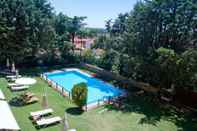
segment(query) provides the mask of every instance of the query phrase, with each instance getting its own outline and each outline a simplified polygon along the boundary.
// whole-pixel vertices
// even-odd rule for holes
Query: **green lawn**
[[[37,130],[29,118],[29,112],[38,110],[42,109],[41,104],[41,100],[43,92],[43,88],[46,87],[48,96],[49,106],[54,109],[53,116],[57,115],[62,117],[64,115],[64,111],[68,111],[68,118],[69,124],[71,128],[75,128],[79,131],[182,131],[180,130],[189,131],[197,131],[197,121],[188,114],[184,114],[178,113],[174,111],[170,108],[166,109],[160,108],[152,103],[145,100],[139,97],[131,97],[130,101],[124,110],[119,110],[110,106],[101,107],[81,114],[74,111],[75,105],[68,99],[63,97],[47,85],[47,83],[43,80],[38,77],[34,77],[37,79],[37,84],[30,88],[29,91],[34,92],[40,99],[39,103],[21,107],[13,106],[11,104],[11,108],[18,123],[22,131],[35,131]],[[2,76],[0,79],[0,87],[3,91],[8,101],[18,94],[18,92],[16,93],[11,92],[7,87],[7,82]],[[48,127],[47,128],[39,129],[41,131],[61,131],[62,123],[57,125]],[[98,112],[106,108],[108,110],[100,114]]]

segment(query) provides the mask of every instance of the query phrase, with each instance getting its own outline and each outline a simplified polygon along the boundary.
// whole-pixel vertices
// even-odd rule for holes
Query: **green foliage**
[[[68,32],[70,33],[71,37],[72,43],[74,43],[74,39],[76,35],[80,32],[80,28],[84,26],[86,24],[82,22],[86,19],[86,17],[82,17],[74,16],[74,18],[72,18],[69,24],[70,27],[69,28]]]
[[[106,34],[106,33],[105,29],[99,28],[94,28],[84,27],[86,28],[82,28],[81,31],[85,32],[86,36],[87,37],[94,38],[104,34]]]
[[[167,86],[165,87],[169,88],[173,85],[178,88],[193,89],[195,88],[195,85],[197,81],[196,77],[197,69],[196,70],[197,62],[197,51],[193,49],[190,49],[184,52],[180,55],[176,53],[173,50],[162,48],[157,49],[158,57],[156,60],[159,69],[158,72],[159,80],[161,88],[163,86]]]
[[[61,13],[57,14],[53,13],[53,9],[47,0],[0,0],[0,62],[4,64],[7,57],[19,63],[28,63],[32,65],[39,63],[55,64],[58,63],[69,63],[80,62],[81,56],[74,54],[74,45],[73,47],[74,38],[77,34],[81,38],[89,36],[89,37],[98,36],[92,48],[97,49],[102,49],[105,53],[99,58],[95,59],[92,52],[89,50],[81,53],[85,62],[96,64],[106,69],[133,79],[146,82],[164,88],[169,88],[173,83],[177,87],[193,89],[195,88],[197,76],[196,63],[196,33],[196,25],[197,21],[196,17],[197,11],[196,4],[196,0],[147,0],[137,2],[132,11],[128,13],[118,15],[117,19],[107,21],[106,26],[107,32],[99,29],[84,28],[86,17],[80,17],[76,16],[72,18]]]
[[[94,63],[95,58],[93,54],[93,51],[90,49],[85,49],[84,51],[83,49],[82,55],[82,59],[83,57],[84,62],[90,63]]]
[[[106,22],[106,29],[108,33],[98,38],[92,48],[99,48],[106,51],[104,57],[100,58],[98,65],[106,69],[123,75],[129,78],[150,83],[150,84],[164,88],[169,88],[173,85],[178,88],[186,88],[191,89],[195,88],[197,72],[195,68],[196,51],[196,25],[197,21],[196,16],[197,12],[196,1],[192,0],[154,0],[150,1],[138,1],[133,10],[129,13],[121,14],[114,21],[110,20]]]
[[[116,51],[112,49],[110,49],[106,51],[101,59],[101,63],[100,63],[102,68],[104,68],[108,70],[111,70],[114,63],[115,63],[115,61],[117,62],[118,61],[117,58],[118,60],[118,55]],[[118,66],[119,65],[115,65],[113,66]],[[114,69],[113,71],[115,71]],[[119,63],[116,63],[117,64]],[[113,67],[114,68],[116,67]]]
[[[196,89],[195,90],[197,89],[196,84],[197,86],[197,67],[196,69],[197,65],[197,50],[195,49],[190,49],[186,50],[186,51],[182,53],[180,57],[182,58],[182,60],[180,64],[180,68],[178,72],[179,73],[178,78],[179,76],[179,80],[177,84],[180,88],[181,87],[192,89]]]
[[[88,91],[86,83],[81,83],[74,85],[74,87],[72,89],[72,98],[73,100],[76,104],[77,105],[81,108],[85,105],[86,105],[87,101],[87,97]]]
[[[178,76],[177,72],[179,67],[180,61],[181,63],[181,58],[172,50],[164,48],[159,48],[157,51],[158,55],[158,59],[157,57],[156,62],[158,65],[159,70],[157,71],[159,78],[159,83],[161,87],[166,88],[170,88],[173,83],[174,85],[176,81]]]
[[[33,55],[37,52],[38,47],[41,48],[46,48],[46,46],[50,46],[50,44],[45,44],[48,43],[53,42],[53,38],[54,38],[52,34],[54,33],[50,23],[49,22],[52,16],[51,7],[46,0],[41,1],[37,0],[33,1],[34,0],[20,0],[16,1],[8,0],[3,0],[1,1],[0,2],[0,13],[1,11],[0,19],[0,23],[4,23],[5,29],[5,31],[3,32],[0,31],[2,36],[2,33],[6,36],[6,39],[1,39],[0,45],[2,46],[0,53],[1,52],[2,53],[2,57],[8,57],[16,61],[24,58],[24,54]],[[49,33],[50,37],[46,38],[46,32]]]
[[[68,58],[69,59],[72,55],[72,59],[74,58],[72,52],[70,50],[74,48],[70,44],[71,38],[78,33],[78,32],[84,24],[83,21],[86,18],[82,17],[76,17],[72,18],[65,15],[61,13],[57,15],[53,13],[53,9],[50,3],[46,0],[1,0],[0,3],[0,62],[5,63],[6,58],[9,58],[13,60],[17,63],[24,63],[34,65],[39,62],[40,63],[58,63],[58,61],[63,61]]]

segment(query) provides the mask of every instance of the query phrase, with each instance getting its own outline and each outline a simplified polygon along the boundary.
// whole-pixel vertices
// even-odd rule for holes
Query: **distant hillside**
[[[94,31],[100,33],[106,33],[106,29],[102,28],[98,28],[86,27],[87,30]]]
[[[87,33],[92,35],[93,36],[97,36],[102,34],[106,34],[108,32],[103,28],[96,28],[86,27],[82,30],[85,30]]]

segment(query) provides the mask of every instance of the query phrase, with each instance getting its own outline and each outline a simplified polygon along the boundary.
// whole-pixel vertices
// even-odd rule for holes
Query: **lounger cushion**
[[[51,108],[43,110],[42,110],[34,112],[32,112],[30,113],[31,117],[36,116],[40,116],[48,114],[53,112],[53,109],[49,109]]]
[[[13,86],[10,88],[14,91],[22,90],[27,89],[30,87],[28,86]]]
[[[36,124],[39,126],[49,125],[54,123],[59,122],[62,120],[60,117],[53,117],[51,118],[44,118],[40,120],[36,121]]]

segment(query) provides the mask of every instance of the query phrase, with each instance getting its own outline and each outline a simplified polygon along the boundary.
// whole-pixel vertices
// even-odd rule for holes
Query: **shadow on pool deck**
[[[178,127],[178,131],[197,131],[197,117],[194,113],[190,112],[183,113],[175,111],[171,106],[164,106],[166,105],[159,106],[159,105],[147,100],[146,97],[144,98],[136,96],[135,96],[130,99],[125,101],[124,104],[123,108],[118,108],[111,105],[106,105],[106,107],[109,111],[112,110],[121,111],[124,113],[134,112],[139,114],[143,114],[144,116],[139,122],[139,124],[150,124],[156,126],[159,121],[162,120],[169,121],[173,123]]]

